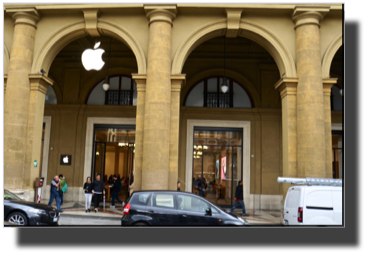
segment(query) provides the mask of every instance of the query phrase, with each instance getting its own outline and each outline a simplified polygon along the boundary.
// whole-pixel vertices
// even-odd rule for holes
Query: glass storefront
[[[95,174],[99,173],[105,182],[111,175],[116,174],[120,179],[125,178],[131,179],[134,174],[134,165],[135,141],[135,126],[113,125],[94,125],[94,132],[92,178]]]
[[[242,171],[243,129],[238,129],[194,127],[193,167],[192,192],[204,197],[208,200],[216,204],[223,206],[230,206],[234,204],[234,198],[236,187],[242,178]]]
[[[341,178],[342,180],[343,159],[343,148],[342,150],[343,142],[343,135],[342,131],[332,131],[332,160],[333,174],[333,178]]]

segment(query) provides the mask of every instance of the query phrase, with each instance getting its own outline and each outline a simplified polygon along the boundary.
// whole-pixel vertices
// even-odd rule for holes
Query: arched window
[[[244,88],[237,82],[232,79],[227,79],[228,81],[229,89],[227,93],[222,93],[220,87],[223,82],[223,77],[211,77],[203,80],[194,85],[189,91],[184,103],[184,106],[191,107],[228,107],[249,108],[253,107],[251,99]]]
[[[136,84],[130,77],[123,75],[117,75],[109,78],[110,87],[108,91],[104,91],[102,86],[104,82],[104,80],[101,81],[94,87],[89,96],[87,102],[88,105],[129,105],[127,106],[137,105],[137,89]]]
[[[47,91],[45,97],[45,104],[57,104],[57,100],[55,91],[53,87],[51,86],[50,85],[47,89]]]

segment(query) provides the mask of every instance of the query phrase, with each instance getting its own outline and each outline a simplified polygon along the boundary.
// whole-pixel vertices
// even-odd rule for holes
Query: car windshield
[[[19,197],[12,193],[6,190],[4,190],[4,199],[7,200],[23,200],[19,198]]]

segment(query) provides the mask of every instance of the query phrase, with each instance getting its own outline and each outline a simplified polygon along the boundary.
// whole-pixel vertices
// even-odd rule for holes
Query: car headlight
[[[45,210],[37,209],[33,208],[28,211],[36,214],[46,214]]]

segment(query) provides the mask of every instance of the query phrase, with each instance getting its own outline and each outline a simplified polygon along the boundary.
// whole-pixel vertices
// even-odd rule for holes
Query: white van
[[[342,180],[336,180],[335,184],[332,179],[324,179],[327,183],[323,184],[323,178],[320,185],[318,182],[314,183],[309,183],[303,179],[294,179],[286,180],[286,178],[278,178],[279,183],[283,182],[297,184],[310,184],[308,185],[296,185],[289,188],[286,196],[283,215],[284,225],[342,225]]]

